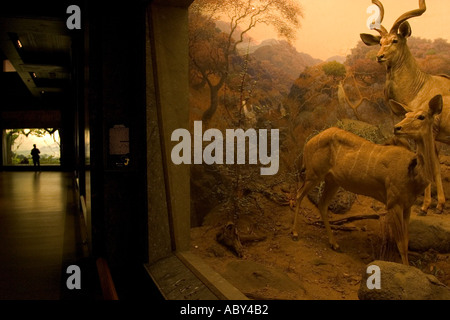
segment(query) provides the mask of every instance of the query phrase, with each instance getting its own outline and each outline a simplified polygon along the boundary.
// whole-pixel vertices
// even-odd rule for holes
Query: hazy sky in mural
[[[366,24],[370,15],[366,10],[373,3],[369,0],[298,0],[304,10],[304,16],[301,27],[298,31],[295,44],[298,50],[309,54],[316,58],[325,59],[336,55],[347,56],[360,39],[359,33],[377,33],[368,29]],[[450,41],[450,0],[426,0],[427,10],[423,16],[409,19],[413,32],[413,36],[430,39],[443,38]],[[399,16],[407,11],[418,8],[419,0],[384,0],[385,16],[383,24],[388,30]],[[270,33],[264,28],[259,28],[252,36],[256,39],[261,40],[272,37],[276,38],[276,33]]]

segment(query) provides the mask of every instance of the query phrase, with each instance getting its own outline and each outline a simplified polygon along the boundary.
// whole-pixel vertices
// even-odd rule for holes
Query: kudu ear
[[[437,95],[431,99],[429,103],[429,113],[431,116],[438,115],[442,112],[443,104],[443,100],[442,95]]]
[[[380,44],[381,36],[376,36],[369,34],[360,34],[360,36],[362,40],[367,46],[371,46],[378,45]]]
[[[403,116],[407,113],[411,111],[407,106],[396,101],[391,99],[389,101],[391,108],[392,112],[397,116]]]
[[[406,21],[402,23],[399,28],[399,34],[405,38],[407,38],[411,36],[412,32],[412,30],[410,25],[408,21]]]

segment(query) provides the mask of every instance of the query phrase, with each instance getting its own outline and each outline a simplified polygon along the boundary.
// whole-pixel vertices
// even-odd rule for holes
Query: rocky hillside
[[[305,53],[299,52],[287,42],[272,39],[264,41],[260,44],[252,48],[253,52],[251,56],[260,61],[265,61],[269,62],[276,67],[283,70],[295,79],[304,71],[306,67],[315,65],[322,62],[320,59],[316,59]]]

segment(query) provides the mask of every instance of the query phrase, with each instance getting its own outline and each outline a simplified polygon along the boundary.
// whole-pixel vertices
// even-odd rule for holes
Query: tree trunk
[[[219,99],[218,95],[220,87],[216,86],[210,86],[210,106],[204,113],[202,117],[202,121],[206,121],[210,120],[215,113],[218,107]]]

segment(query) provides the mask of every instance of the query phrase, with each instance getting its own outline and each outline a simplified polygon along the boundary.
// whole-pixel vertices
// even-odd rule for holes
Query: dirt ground
[[[294,212],[289,206],[278,205],[259,194],[255,194],[254,199],[259,209],[241,214],[236,224],[244,249],[244,256],[240,258],[216,241],[216,235],[228,220],[218,206],[205,219],[201,227],[191,228],[192,251],[196,253],[212,268],[244,293],[249,299],[316,300],[356,300],[362,276],[367,264],[377,259],[401,262],[399,254],[392,243],[386,245],[383,239],[384,218],[360,220],[345,224],[346,230],[334,230],[335,237],[341,248],[341,252],[335,252],[329,247],[325,229],[313,222],[320,221],[318,209],[305,197],[302,206],[302,214],[298,224],[299,236],[298,241],[293,241],[290,234]],[[430,250],[422,253],[409,251],[410,265],[416,266],[426,273],[433,274],[445,285],[450,286],[450,255]],[[364,196],[358,196],[350,211],[344,214],[330,214],[330,220],[338,220],[349,216],[385,213],[384,205]],[[444,188],[448,199],[450,195],[450,157],[441,158]],[[417,215],[422,200],[420,196],[412,210],[412,215]],[[447,201],[443,217],[450,219],[450,200]],[[436,214],[433,207],[429,210],[428,215]],[[433,206],[437,202],[434,195]]]

